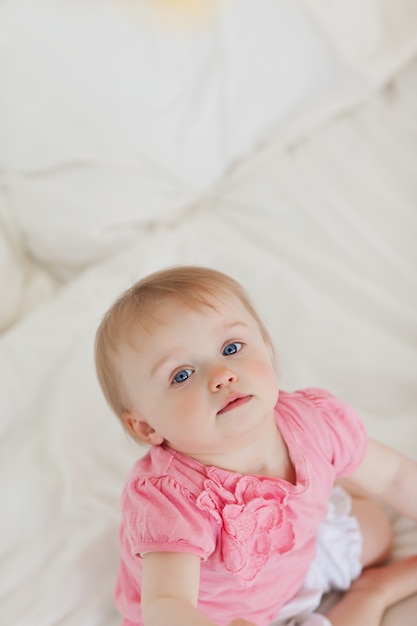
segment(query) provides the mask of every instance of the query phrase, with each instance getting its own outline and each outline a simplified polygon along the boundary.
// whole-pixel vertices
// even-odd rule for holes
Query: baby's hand
[[[242,619],[239,618],[232,621],[229,625],[230,626],[256,626],[253,623],[246,620]]]

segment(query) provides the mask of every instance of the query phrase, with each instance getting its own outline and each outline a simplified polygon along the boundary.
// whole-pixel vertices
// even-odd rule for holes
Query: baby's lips
[[[250,400],[252,396],[244,394],[236,393],[232,393],[234,394],[229,395],[226,401],[218,412],[217,414],[221,414],[236,407],[246,403]]]

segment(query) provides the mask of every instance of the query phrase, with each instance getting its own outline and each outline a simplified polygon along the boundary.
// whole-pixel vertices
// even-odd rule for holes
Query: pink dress
[[[201,556],[199,607],[216,625],[225,626],[234,618],[242,617],[260,626],[271,624],[281,609],[300,588],[315,554],[318,526],[326,516],[329,496],[336,477],[349,474],[359,466],[366,452],[367,439],[361,420],[353,409],[322,389],[311,388],[291,393],[281,391],[275,410],[276,422],[286,444],[296,471],[296,485],[284,480],[261,476],[245,475],[202,464],[165,446],[154,447],[135,464],[127,480],[122,497],[121,550],[120,565],[115,593],[116,605],[124,617],[123,626],[142,626],[140,599],[142,563],[141,554],[152,551],[186,552]]]

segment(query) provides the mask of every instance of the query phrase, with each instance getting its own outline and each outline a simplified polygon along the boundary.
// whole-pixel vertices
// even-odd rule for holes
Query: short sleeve
[[[122,499],[122,524],[133,555],[139,556],[146,552],[164,551],[173,552],[185,552],[195,554],[204,560],[214,551],[216,543],[216,533],[212,523],[206,514],[198,509],[191,493],[174,479],[168,476],[132,479],[126,486]]]
[[[317,417],[314,423],[315,433],[318,445],[322,447],[335,469],[336,476],[340,477],[348,475],[357,469],[363,460],[366,453],[368,440],[362,420],[356,411],[327,391],[317,388],[309,388],[300,392],[313,403],[317,410]]]

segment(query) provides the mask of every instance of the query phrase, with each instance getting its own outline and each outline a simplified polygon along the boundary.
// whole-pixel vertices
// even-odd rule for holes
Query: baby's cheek
[[[190,419],[195,419],[195,416],[201,409],[198,396],[192,393],[180,393],[176,395],[173,395],[166,407],[166,411],[176,416],[182,423],[186,423]]]
[[[265,382],[268,385],[278,387],[278,380],[277,373],[272,362],[267,361],[264,359],[259,359],[259,361],[255,361],[253,365],[253,374],[258,378]]]

